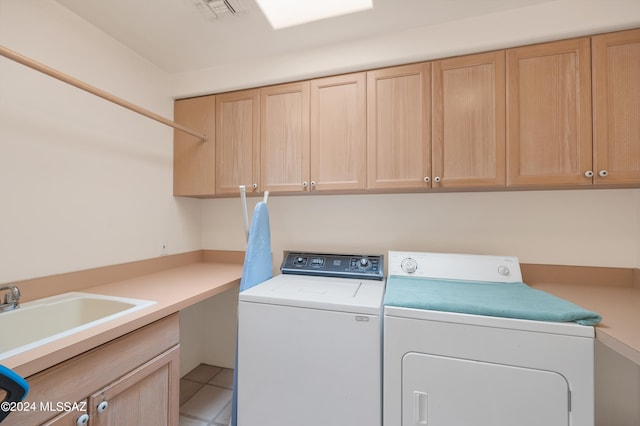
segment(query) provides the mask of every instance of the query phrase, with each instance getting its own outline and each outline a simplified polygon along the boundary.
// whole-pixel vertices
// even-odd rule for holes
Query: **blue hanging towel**
[[[29,386],[25,379],[24,379],[12,370],[0,364],[0,389],[5,391],[6,395],[2,403],[2,407],[0,407],[0,423],[12,412],[7,408],[5,408],[6,402],[18,402],[23,400],[26,396],[29,390]]]
[[[250,230],[245,257],[240,287],[240,292],[248,289],[272,277],[272,263],[269,218],[267,204],[263,202],[259,202],[255,207]]]
[[[269,279],[272,277],[272,263],[269,218],[266,202],[259,202],[255,207],[252,219],[248,240],[240,286],[241,292]],[[231,426],[237,426],[237,380],[238,366],[237,345],[233,384]]]

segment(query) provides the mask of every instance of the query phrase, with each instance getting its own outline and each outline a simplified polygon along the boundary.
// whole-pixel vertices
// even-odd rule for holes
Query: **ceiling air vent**
[[[211,19],[216,19],[239,14],[246,11],[247,8],[242,0],[192,0],[196,7],[207,17]]]

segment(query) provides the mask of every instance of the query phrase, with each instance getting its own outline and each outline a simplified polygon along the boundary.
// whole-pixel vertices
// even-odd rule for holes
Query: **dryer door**
[[[558,373],[497,364],[408,352],[402,361],[402,426],[426,425],[431,426],[541,426],[565,426],[569,425],[570,396],[567,381]]]

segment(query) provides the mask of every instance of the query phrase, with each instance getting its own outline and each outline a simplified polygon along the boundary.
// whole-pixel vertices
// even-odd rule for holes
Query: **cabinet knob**
[[[89,415],[86,413],[83,414],[77,418],[76,423],[77,426],[84,426],[88,424],[89,420]]]
[[[606,170],[600,170],[598,173],[599,176],[602,177],[606,177],[608,175],[608,171]]]
[[[425,183],[429,183],[430,182],[430,178],[429,176],[425,176],[423,179]]]
[[[307,188],[308,187],[308,183],[307,181],[303,181],[302,184],[303,188]]]
[[[258,188],[258,184],[257,183],[253,183],[252,186],[253,189],[257,189]]]
[[[584,173],[584,175],[585,177],[590,178],[594,176],[594,172],[590,170],[589,170]]]
[[[435,176],[437,177],[434,177],[434,182],[438,183],[442,180],[441,179],[439,176]]]
[[[316,183],[315,181],[311,181],[311,186],[312,190],[314,187],[315,189]]]
[[[98,413],[103,413],[108,407],[108,401],[104,400],[106,401],[102,401],[99,405],[98,403],[97,409]]]

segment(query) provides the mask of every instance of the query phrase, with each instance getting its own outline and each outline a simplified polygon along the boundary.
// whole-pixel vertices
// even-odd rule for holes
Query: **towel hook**
[[[245,229],[246,240],[248,241],[249,233],[249,227],[248,214],[246,196],[246,188],[243,184],[239,188],[241,197],[243,212],[244,225]]]

